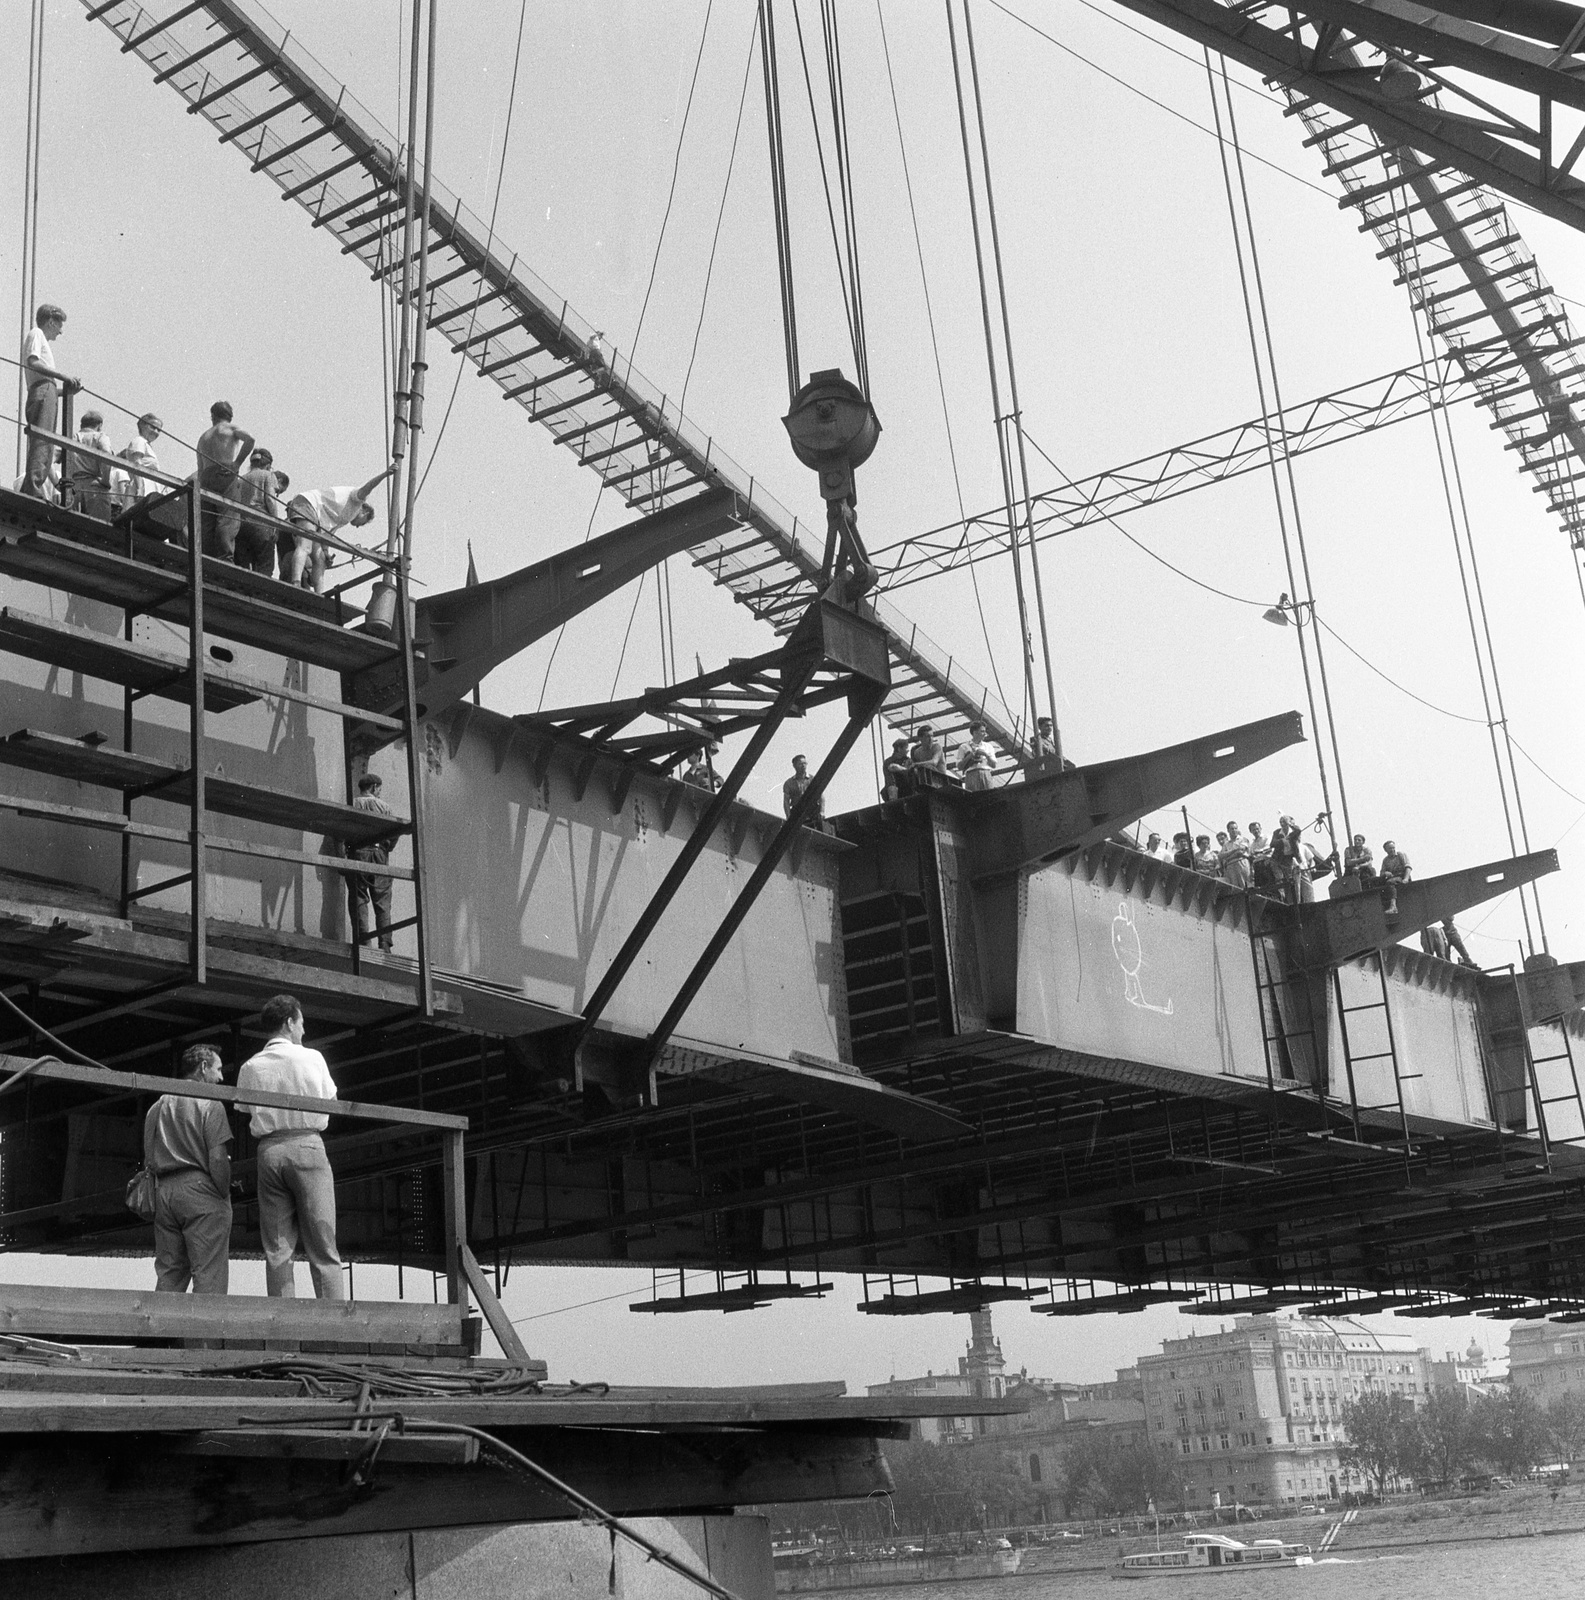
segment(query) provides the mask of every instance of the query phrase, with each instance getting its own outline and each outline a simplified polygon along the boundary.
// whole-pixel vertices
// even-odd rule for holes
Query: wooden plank
[[[338,1345],[376,1341],[458,1347],[463,1340],[459,1307],[411,1302],[335,1301],[224,1295],[190,1295],[145,1291],[71,1288],[9,1284],[0,1289],[0,1331],[57,1339],[249,1339],[323,1342]],[[93,1409],[182,1405],[183,1396],[79,1396],[71,1403]],[[58,1402],[59,1398],[0,1393],[0,1404],[25,1409]],[[251,1401],[214,1398],[196,1403],[222,1406],[234,1426]]]
[[[589,1393],[570,1397],[553,1394],[515,1397],[403,1397],[397,1409],[412,1425],[427,1420],[458,1422],[484,1428],[650,1429],[744,1427],[799,1423],[883,1431],[890,1420],[947,1414],[1019,1414],[1024,1405],[950,1397],[922,1400],[912,1397],[801,1402],[727,1397],[718,1400],[626,1399]],[[88,1396],[0,1393],[0,1434],[39,1432],[178,1432],[246,1426],[328,1424],[352,1420],[358,1414],[353,1402],[261,1397],[257,1400],[178,1396]],[[170,1296],[161,1299],[213,1300],[217,1318],[242,1297]],[[296,1305],[363,1306],[367,1303],[298,1301]],[[406,1303],[377,1306],[379,1311],[400,1310]]]
[[[376,1436],[373,1431],[245,1428],[202,1432],[161,1443],[159,1454],[258,1460],[305,1460],[351,1462],[370,1454]],[[389,1429],[379,1441],[377,1456],[379,1463],[439,1466],[470,1466],[479,1459],[479,1441],[468,1435],[400,1433]]]
[[[0,572],[184,625],[191,619],[186,580],[136,560],[94,549],[48,533],[30,533],[0,540]],[[306,616],[271,599],[259,598],[205,583],[205,632],[344,672],[358,672],[388,662],[397,653],[389,641]]]
[[[0,741],[0,763],[53,776],[120,791],[151,790],[150,798],[177,805],[191,803],[192,773],[142,755],[102,745],[94,747],[64,736],[23,728]],[[290,794],[214,774],[205,774],[206,810],[297,831],[322,833],[352,845],[364,845],[410,831],[409,823],[338,802]]]
[[[459,1243],[459,1255],[465,1277],[492,1332],[509,1360],[527,1363],[531,1360],[515,1328],[484,1275],[471,1249],[464,1243]]]
[[[384,1531],[568,1519],[568,1504],[542,1485],[487,1460],[472,1468],[376,1462],[371,1489],[352,1489],[344,1481],[344,1462],[162,1454],[152,1461],[147,1442],[57,1437],[11,1442],[0,1458],[0,1547],[8,1561],[124,1550],[157,1550]],[[884,1463],[873,1440],[797,1430],[778,1435],[696,1432],[676,1436],[548,1430],[514,1442],[555,1475],[616,1515],[682,1515],[733,1505],[862,1498],[891,1487]]]
[[[186,659],[141,643],[99,633],[90,629],[42,617],[15,607],[0,608],[0,650],[180,703],[190,703],[189,686],[185,680]],[[256,701],[260,694],[217,669],[206,668],[205,709],[221,713]]]
[[[466,1117],[411,1108],[371,1103],[321,1099],[256,1090],[243,1091],[234,1086],[170,1078],[11,1055],[0,1055],[0,1077],[31,1065],[31,1078],[81,1084],[111,1090],[117,1093],[180,1094],[188,1097],[216,1099],[243,1108],[262,1106],[357,1118],[378,1122],[462,1132],[470,1125]]]

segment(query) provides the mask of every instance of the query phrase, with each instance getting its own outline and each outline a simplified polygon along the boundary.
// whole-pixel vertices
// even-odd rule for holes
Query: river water
[[[1044,1573],[959,1583],[939,1582],[846,1592],[891,1600],[1103,1600],[1120,1600],[1129,1594],[1164,1599],[1187,1592],[1209,1598],[1225,1589],[1240,1600],[1460,1600],[1539,1600],[1585,1594],[1585,1533],[1422,1546],[1319,1558],[1313,1567],[1260,1572],[1170,1576],[1121,1585],[1107,1573]]]

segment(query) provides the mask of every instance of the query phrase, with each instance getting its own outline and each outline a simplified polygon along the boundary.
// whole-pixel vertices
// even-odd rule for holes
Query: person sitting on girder
[[[194,1294],[227,1294],[229,1279],[229,1250],[232,1222],[230,1143],[233,1136],[223,1102],[181,1094],[162,1095],[146,1114],[143,1137],[144,1165],[156,1182],[154,1221],[157,1290],[183,1294],[191,1283]],[[222,1078],[221,1056],[210,1045],[189,1046],[180,1060],[183,1080],[218,1084]]]
[[[914,793],[914,782],[910,757],[910,745],[906,738],[894,739],[891,753],[883,765],[884,788],[882,798],[887,801],[901,800]]]
[[[1345,848],[1343,860],[1343,878],[1354,878],[1359,888],[1368,888],[1377,881],[1373,853],[1366,843],[1366,837],[1362,834],[1355,834],[1351,844]]]
[[[1392,916],[1397,914],[1397,884],[1411,882],[1412,867],[1406,854],[1398,850],[1394,841],[1384,841],[1384,852],[1381,867],[1382,903],[1387,915]]]

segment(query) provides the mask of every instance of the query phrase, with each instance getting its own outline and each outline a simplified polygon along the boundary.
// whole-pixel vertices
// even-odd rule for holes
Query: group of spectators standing
[[[304,490],[291,495],[289,475],[275,468],[273,454],[235,424],[232,405],[219,400],[210,408],[210,426],[198,439],[196,478],[200,489],[226,503],[205,499],[202,514],[202,552],[295,586],[321,591],[332,557],[323,535],[369,523],[374,513],[368,497],[395,469],[394,464],[362,486]],[[106,521],[145,498],[170,492],[146,475],[160,470],[153,446],[163,431],[163,421],[152,412],[138,418],[136,436],[119,452],[106,432],[102,412],[85,409],[73,438],[84,452],[65,451],[64,479],[58,478],[52,441],[30,436],[25,471],[15,486],[18,491]],[[77,392],[82,384],[57,368],[52,347],[63,331],[67,313],[54,304],[40,305],[23,345],[22,364],[27,390],[25,418],[30,427],[56,431],[60,397]]]
[[[1307,839],[1292,815],[1283,814],[1268,837],[1259,821],[1249,823],[1247,836],[1235,820],[1214,835],[1178,832],[1169,846],[1159,832],[1150,832],[1141,850],[1147,855],[1292,905],[1315,900],[1314,884],[1336,873],[1328,892],[1332,898],[1377,890],[1388,916],[1397,914],[1397,886],[1412,881],[1413,869],[1407,854],[1392,840],[1385,841],[1379,867],[1364,834],[1355,834],[1339,860],[1335,849],[1324,855]],[[1430,955],[1475,965],[1451,917],[1420,932],[1421,946]],[[1326,819],[1323,812],[1313,826],[1321,829]]]
[[[884,764],[881,798],[886,801],[902,800],[921,789],[956,780],[966,792],[984,792],[990,790],[997,753],[988,740],[986,725],[977,719],[968,725],[966,741],[953,752],[928,722],[919,725],[912,740],[899,736]],[[1036,761],[1052,754],[1055,748],[1050,719],[1041,717],[1033,747]]]
[[[227,1294],[233,1194],[230,1151],[234,1135],[224,1102],[171,1093],[160,1097],[145,1116],[144,1165],[155,1181],[155,1266],[159,1291]],[[294,1259],[300,1246],[308,1260],[317,1298],[346,1299],[338,1247],[334,1176],[321,1137],[329,1116],[307,1111],[238,1103],[237,1110],[250,1112],[250,1131],[256,1143],[256,1195],[268,1295],[296,1297]],[[328,1100],[340,1098],[323,1054],[304,1045],[304,1016],[296,998],[282,994],[266,1003],[261,1016],[268,1043],[239,1067],[237,1089]],[[183,1053],[182,1078],[217,1085],[223,1078],[222,1058],[213,1047],[199,1043]]]

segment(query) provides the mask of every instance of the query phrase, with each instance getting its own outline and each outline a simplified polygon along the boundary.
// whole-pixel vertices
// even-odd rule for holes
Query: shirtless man
[[[237,502],[239,468],[253,450],[255,441],[251,434],[233,426],[233,410],[228,402],[220,401],[211,406],[211,427],[200,436],[196,449],[198,460],[197,481],[204,492],[232,502]],[[202,508],[203,552],[232,562],[241,519],[240,505],[220,507],[206,499]]]

